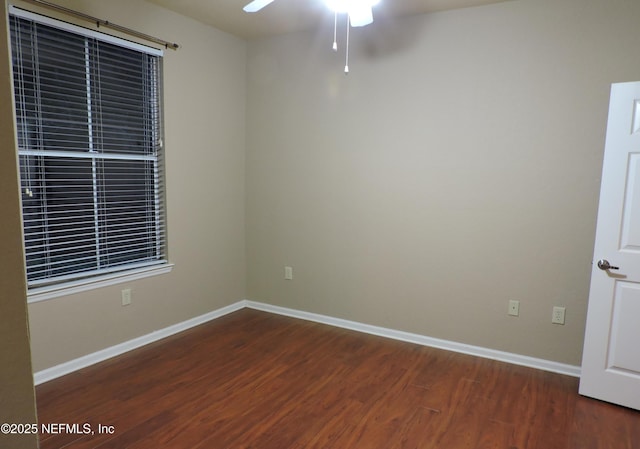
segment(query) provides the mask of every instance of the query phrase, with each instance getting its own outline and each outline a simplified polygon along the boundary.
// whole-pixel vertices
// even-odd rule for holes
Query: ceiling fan
[[[376,5],[381,0],[325,0],[325,2],[330,9],[336,13],[348,13],[349,21],[352,27],[360,27],[365,26],[373,22],[372,7]],[[259,11],[275,0],[253,0],[244,7],[243,11],[251,13]]]
[[[373,20],[372,8],[381,1],[379,0],[324,0],[327,6],[335,13],[333,50],[337,52],[337,28],[338,20],[337,18],[339,13],[347,13],[348,21],[346,28],[346,55],[344,72],[349,74],[349,24],[352,27],[362,27],[371,24]],[[271,3],[275,0],[253,0],[244,7],[243,11],[251,13],[257,12]]]

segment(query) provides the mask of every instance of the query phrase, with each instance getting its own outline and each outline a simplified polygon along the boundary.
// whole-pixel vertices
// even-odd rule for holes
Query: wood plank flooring
[[[40,423],[78,424],[76,428],[41,434],[41,448],[108,449],[299,449],[304,448],[357,449],[640,449],[640,413],[582,397],[577,394],[578,379],[565,376],[391,340],[248,309],[244,309],[204,325],[36,387]],[[93,434],[83,434],[83,423],[89,423]],[[100,434],[97,425],[109,426]]]

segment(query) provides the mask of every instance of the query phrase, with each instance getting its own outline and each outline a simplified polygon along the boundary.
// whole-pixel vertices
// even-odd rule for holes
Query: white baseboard
[[[303,311],[246,300],[245,305],[246,307],[268,312],[311,321],[393,339],[446,350],[514,364],[575,377],[580,377],[581,367],[547,360],[460,343],[376,326],[361,323]]]
[[[72,360],[34,373],[34,384],[38,385],[89,366],[122,354],[148,344],[178,333],[196,326],[246,307],[244,300],[205,314],[170,326],[133,339]]]
[[[34,384],[38,385],[151,343],[244,308],[249,308],[319,323],[398,340],[509,363],[576,377],[580,377],[581,367],[475,346],[425,336],[356,322],[313,313],[247,300],[242,300],[233,304],[197,317],[181,322],[128,341],[101,350],[38,372],[34,373]]]

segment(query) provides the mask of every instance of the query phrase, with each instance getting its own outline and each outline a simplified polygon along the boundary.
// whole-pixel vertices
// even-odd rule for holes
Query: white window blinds
[[[17,10],[12,10],[10,25],[26,258],[27,276],[30,288],[154,264],[166,264],[166,246],[160,98],[160,74],[161,52],[122,40]]]

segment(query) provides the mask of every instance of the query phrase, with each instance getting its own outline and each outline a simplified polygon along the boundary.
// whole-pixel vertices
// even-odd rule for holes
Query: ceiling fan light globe
[[[365,26],[373,22],[373,18],[372,11],[371,7],[363,6],[359,6],[357,7],[353,7],[349,12],[349,20],[352,27],[360,27]]]
[[[343,13],[347,12],[346,5],[349,1],[341,0],[325,0],[325,3],[330,10],[335,12],[338,13]]]
[[[325,3],[329,8],[331,10],[338,13],[347,13],[355,9],[370,8],[380,3],[380,0],[325,0]]]

